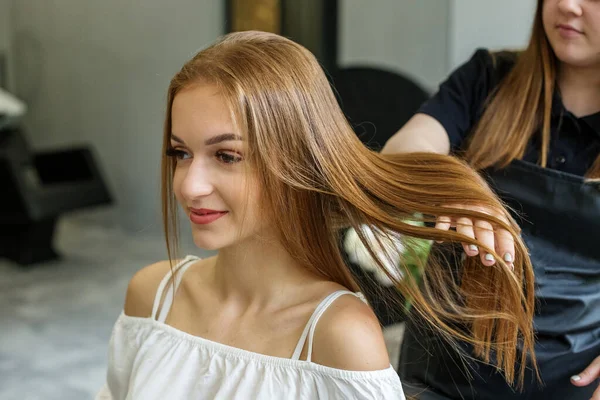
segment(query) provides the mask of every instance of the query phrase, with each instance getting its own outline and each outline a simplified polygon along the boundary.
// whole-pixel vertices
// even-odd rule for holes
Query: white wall
[[[535,0],[380,0],[375,1],[357,0],[340,0],[340,61],[343,66],[361,64],[377,65],[406,73],[431,90],[435,90],[440,82],[449,72],[468,59],[479,46],[493,49],[510,48],[521,48],[527,44],[536,4]]]
[[[452,0],[449,33],[450,42],[449,61],[449,68],[453,69],[467,60],[477,48],[482,47],[493,49],[515,49],[524,47],[528,42],[536,4],[536,0]]]
[[[447,37],[450,0],[379,0],[375,1],[359,0],[340,0],[339,33],[339,58],[341,66],[358,65],[374,65],[405,73],[429,89],[433,89],[447,73],[448,49]]]
[[[159,232],[159,172],[162,126],[167,87],[171,77],[188,58],[200,48],[210,43],[223,32],[223,7],[220,0],[179,0],[175,3],[159,0],[130,1],[114,0],[92,1],[70,0],[13,0],[14,62],[17,94],[28,103],[29,111],[26,120],[29,138],[35,148],[50,148],[78,143],[93,145],[118,204],[115,214],[103,215],[129,229]]]

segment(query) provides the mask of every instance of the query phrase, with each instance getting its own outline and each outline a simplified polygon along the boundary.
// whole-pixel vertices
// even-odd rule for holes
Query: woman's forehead
[[[192,136],[200,136],[207,140],[215,135],[230,134],[237,136],[242,136],[235,128],[230,108],[224,97],[220,93],[214,85],[193,85],[195,86],[186,88],[177,94],[174,99],[171,111],[171,134],[183,140]]]

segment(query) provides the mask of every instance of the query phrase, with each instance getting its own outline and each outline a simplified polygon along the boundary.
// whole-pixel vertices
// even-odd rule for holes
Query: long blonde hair
[[[513,160],[522,158],[531,139],[537,133],[541,136],[540,165],[546,167],[550,142],[550,127],[553,95],[557,85],[557,72],[559,61],[548,40],[544,29],[542,16],[544,0],[538,0],[530,41],[526,49],[520,53],[515,65],[491,95],[481,118],[468,142],[465,157],[473,167],[479,170],[492,166],[505,167]],[[600,179],[600,154],[586,174],[587,179]]]
[[[452,157],[433,154],[384,155],[368,150],[356,136],[341,111],[325,74],[312,54],[300,45],[277,35],[259,32],[243,32],[229,34],[188,61],[170,82],[164,131],[163,154],[170,147],[172,103],[177,93],[185,87],[198,82],[216,84],[230,106],[235,125],[245,135],[249,153],[247,160],[258,173],[266,209],[273,210],[272,223],[287,251],[307,269],[352,290],[360,290],[340,253],[338,240],[340,227],[354,226],[373,257],[382,243],[368,243],[358,226],[366,224],[382,232],[394,232],[412,237],[475,244],[483,251],[493,254],[497,261],[494,267],[484,267],[478,257],[468,259],[462,268],[460,282],[450,273],[447,265],[424,265],[424,284],[421,292],[414,276],[400,264],[405,279],[399,280],[385,269],[380,257],[377,262],[404,295],[411,298],[416,310],[449,339],[465,340],[473,344],[477,355],[489,361],[491,354],[509,382],[514,382],[517,359],[517,342],[522,342],[521,364],[525,365],[527,355],[533,356],[534,277],[527,251],[519,235],[519,229],[501,203],[476,172],[465,163]],[[478,218],[508,230],[514,239],[516,250],[513,273],[495,252],[478,241],[457,233],[410,224],[418,213],[427,221],[433,221],[439,216]],[[174,255],[177,244],[177,207],[172,186],[175,160],[162,156],[162,190],[164,225],[169,257]],[[485,206],[496,212],[496,216],[447,206],[454,204]],[[467,332],[456,327],[456,322],[468,326]]]

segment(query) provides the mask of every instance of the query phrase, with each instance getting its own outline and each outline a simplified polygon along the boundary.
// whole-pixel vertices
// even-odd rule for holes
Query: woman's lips
[[[190,213],[189,217],[192,223],[197,224],[204,225],[209,224],[217,220],[228,213],[227,211],[223,211],[208,209],[196,209],[190,208]]]
[[[574,38],[582,35],[584,33],[575,28],[570,25],[564,24],[559,24],[557,27],[558,30],[560,35],[565,38]]]

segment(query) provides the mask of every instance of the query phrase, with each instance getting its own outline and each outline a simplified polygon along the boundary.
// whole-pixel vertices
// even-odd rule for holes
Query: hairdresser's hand
[[[437,218],[436,228],[444,230],[455,228],[457,232],[477,240],[491,249],[495,249],[496,253],[501,256],[506,263],[512,268],[515,252],[514,240],[512,236],[507,230],[500,228],[495,228],[487,221],[468,218],[458,218],[456,219],[445,216],[441,216]],[[495,260],[492,255],[482,251],[480,252],[478,246],[462,243],[465,253],[469,256],[480,256],[482,263],[487,266],[495,265]],[[475,211],[491,215],[507,223],[506,217],[496,212],[484,207],[458,205],[454,204],[447,207],[457,208]]]
[[[576,386],[580,387],[589,385],[595,382],[599,385],[595,392],[590,400],[600,400],[600,382],[597,381],[600,379],[600,355],[581,373],[572,377],[571,378],[571,382]]]

